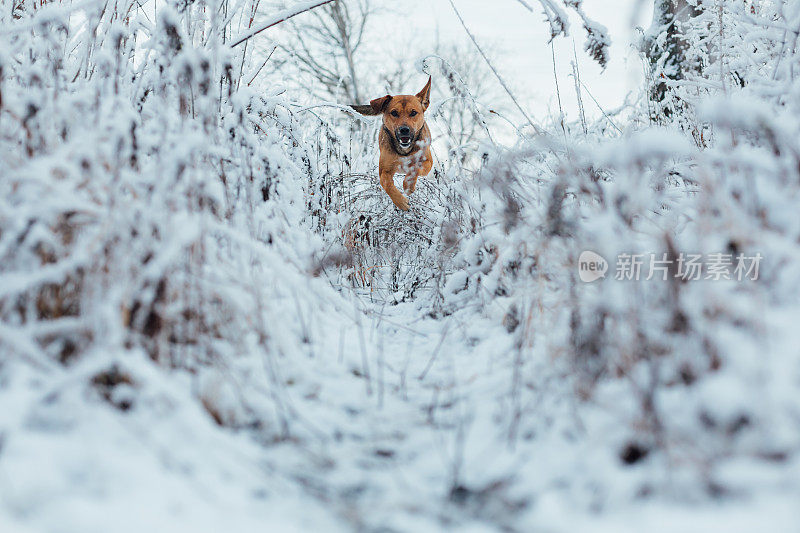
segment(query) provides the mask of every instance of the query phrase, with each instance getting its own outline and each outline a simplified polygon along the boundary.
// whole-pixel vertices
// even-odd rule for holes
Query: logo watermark
[[[608,269],[608,262],[600,255],[592,251],[586,250],[581,253],[578,260],[578,270],[581,281],[586,282],[592,282],[604,277]]]
[[[614,265],[614,279],[621,281],[629,280],[634,281],[658,279],[665,281],[669,279],[679,279],[683,281],[708,280],[717,281],[721,280],[752,281],[758,280],[760,264],[763,257],[759,252],[754,255],[723,253],[698,254],[681,252],[676,257],[666,253],[644,253],[638,254],[622,253],[617,256]],[[581,253],[578,260],[578,271],[581,281],[588,283],[604,277],[610,266],[604,258],[595,252],[587,250]]]

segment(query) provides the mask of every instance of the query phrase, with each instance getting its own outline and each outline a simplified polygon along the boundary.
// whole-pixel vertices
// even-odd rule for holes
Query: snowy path
[[[622,444],[624,425],[598,406],[576,404],[570,380],[558,363],[535,351],[519,366],[512,336],[505,333],[496,317],[482,318],[468,308],[438,320],[426,316],[411,302],[393,306],[366,306],[355,324],[350,313],[310,316],[308,356],[281,360],[282,400],[291,417],[289,435],[276,441],[277,427],[263,426],[233,431],[216,426],[193,395],[197,385],[184,372],[166,373],[141,355],[117,359],[141,383],[133,408],[125,413],[111,407],[85,386],[91,376],[108,365],[106,354],[95,354],[48,381],[20,363],[1,389],[0,531],[116,532],[165,531],[316,531],[532,531],[638,531],[642,522],[653,524],[651,531],[707,531],[714,528],[722,511],[732,518],[725,531],[754,531],[766,512],[779,524],[791,524],[795,506],[790,491],[743,504],[733,501],[714,507],[676,506],[660,499],[632,505],[637,491],[664,473],[663,465],[653,460],[635,468],[623,467],[609,442]],[[269,398],[248,397],[248,402],[275,409]]]
[[[464,323],[454,316],[439,321],[421,315],[412,303],[378,309],[364,315],[361,326],[341,331],[329,344],[333,347],[318,356],[318,361],[331,375],[301,408],[309,420],[324,425],[317,428],[331,437],[311,444],[289,469],[303,484],[356,520],[359,528],[390,526],[398,530],[430,530],[441,526],[440,520],[462,513],[458,503],[474,497],[487,499],[489,519],[502,521],[519,502],[505,501],[504,488],[494,476],[508,474],[491,463],[496,460],[494,429],[490,418],[498,406],[481,400],[498,396],[491,392],[509,377],[491,367],[502,364],[499,354],[508,353],[508,336],[482,335],[478,325]],[[486,424],[477,431],[484,434],[475,450],[465,450],[465,435],[476,431],[476,424]],[[477,472],[465,464],[466,452],[480,455]],[[460,485],[466,477],[476,489]],[[476,344],[478,337],[494,339]],[[473,490],[487,490],[487,494],[473,494]],[[315,461],[326,468],[309,467]],[[286,446],[289,453],[296,452],[296,447]]]

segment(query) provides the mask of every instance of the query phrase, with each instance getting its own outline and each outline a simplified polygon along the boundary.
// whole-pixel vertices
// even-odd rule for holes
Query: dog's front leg
[[[381,169],[380,174],[380,184],[395,205],[400,209],[405,211],[409,209],[408,200],[397,188],[394,184],[393,179],[394,172],[386,169]]]
[[[421,161],[420,165],[411,168],[405,177],[403,183],[405,192],[408,194],[414,193],[417,180],[419,176],[424,176],[428,175],[432,167],[432,162],[430,156],[430,152],[426,149],[427,157]]]
[[[411,169],[408,173],[404,178],[403,185],[404,190],[406,194],[410,194],[414,192],[419,172],[417,169]]]

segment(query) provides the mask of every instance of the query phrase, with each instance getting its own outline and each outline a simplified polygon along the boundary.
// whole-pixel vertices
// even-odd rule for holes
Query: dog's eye
[[[394,109],[391,113],[392,116],[397,117],[399,116],[398,112],[395,110]]]
[[[416,110],[412,110],[410,113],[410,116],[413,117],[417,115],[418,114]]]

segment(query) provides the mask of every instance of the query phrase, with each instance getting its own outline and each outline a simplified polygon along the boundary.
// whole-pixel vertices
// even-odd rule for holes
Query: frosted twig
[[[334,0],[314,0],[299,4],[281,11],[275,15],[268,21],[257,28],[236,39],[231,48],[235,47],[262,32],[297,15],[333,1]]]
[[[449,0],[451,5],[463,28],[485,61],[515,105],[529,124],[533,127],[537,134],[541,135],[545,134],[544,130],[535,125],[531,119],[519,103],[502,77],[500,75],[477,42],[474,36],[469,30],[454,3],[453,0]]]

